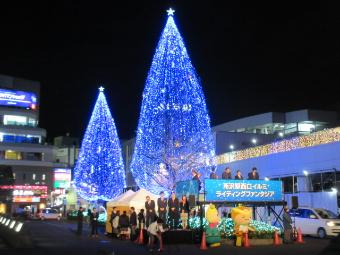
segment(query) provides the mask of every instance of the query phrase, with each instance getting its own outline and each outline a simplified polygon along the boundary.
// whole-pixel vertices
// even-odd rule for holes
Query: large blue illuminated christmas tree
[[[74,171],[74,181],[76,188],[78,194],[83,198],[90,201],[104,200],[108,201],[122,193],[125,186],[125,173],[120,144],[117,134],[116,127],[106,100],[102,87],[101,87],[95,106],[84,136],[76,165]]]
[[[143,94],[142,104],[133,158],[131,165],[131,170],[138,186],[156,193],[162,190],[169,191],[174,189],[176,182],[191,179],[191,170],[194,169],[203,172],[212,166],[215,153],[213,140],[210,125],[210,119],[208,114],[204,96],[199,79],[191,62],[182,38],[176,26],[173,16],[174,11],[170,9],[168,13],[168,19],[157,46],[146,82]]]

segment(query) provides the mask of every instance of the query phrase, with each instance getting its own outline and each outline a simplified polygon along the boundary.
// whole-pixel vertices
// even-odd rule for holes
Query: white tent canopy
[[[120,195],[114,199],[108,202],[107,203],[106,207],[122,206],[126,205],[127,204],[122,204],[121,201],[123,201],[129,197],[135,194],[135,192],[131,190],[129,190],[124,193]]]
[[[137,212],[142,209],[145,209],[145,206],[146,196],[150,196],[151,200],[153,200],[155,201],[156,209],[157,211],[157,199],[158,197],[152,193],[144,189],[141,189],[129,196],[125,196],[124,198],[118,199],[120,200],[116,202],[118,203],[112,206],[118,206],[116,205],[123,206],[134,207]],[[108,203],[115,202],[113,201],[107,203],[107,206],[111,206],[112,205]]]

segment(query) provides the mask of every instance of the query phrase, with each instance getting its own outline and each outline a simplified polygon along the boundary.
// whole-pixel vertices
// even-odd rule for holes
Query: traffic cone
[[[274,245],[277,245],[275,246],[280,245],[281,245],[281,244],[277,231],[275,231],[274,234]]]
[[[163,243],[162,236],[160,233],[160,246],[159,251],[163,251]]]
[[[302,232],[300,226],[298,229],[298,234],[296,242],[299,243],[304,243],[302,235]]]
[[[247,231],[245,234],[244,232],[244,239],[243,246],[247,248],[250,247],[248,236],[248,235]]]
[[[140,232],[140,234],[136,241],[134,242],[137,244],[144,244],[143,230],[141,227]]]
[[[207,250],[208,249],[206,243],[206,237],[205,230],[202,235],[202,238],[200,248],[202,250]]]

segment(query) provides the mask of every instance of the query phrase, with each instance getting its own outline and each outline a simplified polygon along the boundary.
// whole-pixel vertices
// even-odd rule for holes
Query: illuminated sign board
[[[250,180],[227,180],[205,179],[205,190],[206,194],[205,199],[206,201],[247,202],[278,202],[283,200],[282,183],[281,181]]]
[[[0,105],[7,106],[13,106],[31,109],[35,110],[37,106],[37,98],[35,94],[31,92],[18,91],[12,90],[0,89]]]
[[[23,197],[18,196],[14,196],[13,198],[13,202],[18,202],[16,203],[20,202],[19,203],[21,202],[32,203],[39,203],[40,201],[40,197],[31,196]]]
[[[48,196],[47,194],[48,188],[47,186],[29,185],[2,185],[1,184],[0,189],[5,190],[13,190],[13,202],[24,203],[37,203],[41,201],[41,199],[47,198]]]
[[[65,189],[70,188],[71,182],[71,170],[69,169],[65,169],[59,168],[54,170],[54,188],[57,189]]]

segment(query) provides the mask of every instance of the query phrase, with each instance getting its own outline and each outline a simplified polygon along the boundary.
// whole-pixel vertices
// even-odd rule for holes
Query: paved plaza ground
[[[88,226],[85,226],[83,235],[79,237],[75,235],[75,223],[66,222],[46,221],[43,222],[37,221],[26,222],[34,242],[35,248],[19,249],[14,249],[6,246],[4,242],[0,240],[0,255],[32,254],[43,255],[61,255],[76,254],[89,255],[106,254],[100,252],[108,252],[107,254],[123,255],[144,254],[158,254],[158,252],[151,253],[143,246],[137,245],[129,241],[123,241],[114,239],[101,235],[97,238],[93,238],[89,237],[89,231]],[[165,244],[165,249],[161,254],[189,255],[200,254],[221,254],[226,255],[251,254],[296,255],[307,254],[311,255],[316,254],[340,254],[340,239],[328,239],[322,240],[306,236],[304,244],[296,244],[276,246],[263,246],[244,248],[238,248],[224,245],[218,248],[210,248],[205,251],[201,251],[198,245],[169,245]]]

